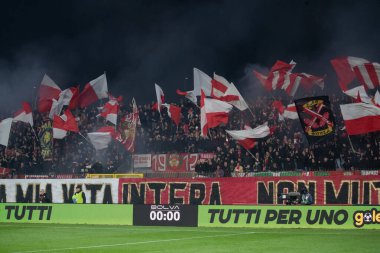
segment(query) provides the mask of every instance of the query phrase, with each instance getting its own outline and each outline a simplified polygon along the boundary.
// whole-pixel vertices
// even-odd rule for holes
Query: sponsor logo
[[[360,211],[355,212],[353,216],[354,224],[355,227],[360,228],[364,226],[364,225],[375,224],[380,224],[380,211],[374,208],[372,210]]]

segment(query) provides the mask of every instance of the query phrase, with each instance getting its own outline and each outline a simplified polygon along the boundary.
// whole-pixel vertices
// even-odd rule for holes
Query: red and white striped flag
[[[380,131],[380,108],[372,104],[362,103],[353,103],[351,104],[346,104],[340,105],[342,114],[346,128],[347,133],[350,135],[366,134],[365,133]]]
[[[45,74],[41,82],[38,93],[38,111],[42,113],[49,112],[51,108],[53,100],[53,99],[58,100],[60,95],[61,91],[60,87],[47,75]]]
[[[11,128],[13,120],[12,118],[8,118],[3,120],[0,122],[0,145],[2,145],[6,147],[8,146],[8,144],[10,133]]]
[[[29,123],[33,128],[33,120],[32,109],[29,103],[25,102],[23,102],[22,105],[22,109],[21,109],[15,113],[13,120],[15,122],[20,121],[25,123]]]
[[[281,61],[277,61],[272,67],[268,76],[266,76],[256,71],[253,72],[259,80],[263,85],[266,90],[271,91],[281,89],[285,91],[289,96],[294,96],[300,85],[301,79],[302,81],[302,76],[291,72],[297,63],[291,61],[289,64]]]
[[[108,98],[108,88],[107,83],[106,74],[104,74],[86,84],[83,91],[80,93],[79,98],[79,104],[81,108],[87,107],[88,106],[99,100],[99,99]]]
[[[369,63],[369,61],[365,59],[356,57],[348,56],[344,56],[346,57],[341,57],[335,58],[330,61],[336,73],[338,78],[338,82],[342,90],[345,91],[351,89],[347,86],[355,79],[356,75],[354,71],[354,67],[361,65],[365,63]]]
[[[380,85],[380,64],[376,63],[364,63],[359,65],[355,65],[353,69],[360,83],[361,84],[367,88],[365,89],[371,89],[378,88]]]
[[[177,126],[179,125],[181,118],[181,107],[171,104],[163,104],[163,106],[167,108],[167,112],[169,116]]]
[[[67,89],[66,89],[60,93],[59,98],[59,100],[61,100],[63,104],[63,105],[68,106],[68,109],[72,109],[70,110],[76,109],[78,105],[79,95],[79,87],[71,87]]]

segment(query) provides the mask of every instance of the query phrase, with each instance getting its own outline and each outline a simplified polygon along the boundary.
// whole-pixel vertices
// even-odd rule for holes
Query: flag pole
[[[257,158],[247,149],[245,150],[254,158],[256,162],[259,162]]]
[[[357,154],[361,154],[354,149],[354,148],[351,140],[349,134],[347,134],[348,139],[351,147],[352,151]]]
[[[90,145],[92,143],[80,132],[78,132],[79,135],[86,140],[86,143],[87,141]]]

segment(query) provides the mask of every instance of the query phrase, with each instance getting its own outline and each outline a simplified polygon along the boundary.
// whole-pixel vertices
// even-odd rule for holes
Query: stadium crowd
[[[299,121],[288,119],[280,121],[276,111],[271,105],[274,99],[270,97],[258,97],[250,104],[251,112],[247,110],[243,112],[234,109],[230,116],[228,125],[210,129],[207,137],[200,137],[200,117],[199,107],[186,100],[180,102],[182,118],[180,123],[177,127],[168,115],[166,109],[162,109],[161,116],[157,110],[152,110],[152,104],[138,105],[140,121],[136,134],[136,143],[135,154],[186,153],[214,152],[214,159],[196,164],[196,172],[203,174],[213,174],[219,177],[228,176],[237,172],[286,171],[298,170],[307,171],[311,170],[360,169],[374,169],[380,167],[380,135],[376,133],[351,137],[352,147],[345,131],[339,108],[339,104],[352,101],[346,97],[332,95],[330,99],[337,126],[334,137],[324,142],[310,146],[304,136]],[[87,172],[110,173],[117,171],[118,167],[127,162],[130,155],[119,143],[113,142],[107,150],[102,152],[96,152],[90,143],[85,139],[86,133],[93,131],[106,124],[105,119],[96,116],[100,113],[96,107],[92,106],[82,110],[78,109],[72,112],[77,119],[81,134],[70,133],[67,137],[61,140],[54,139],[51,159],[44,160],[41,155],[41,149],[38,135],[44,122],[48,120],[47,116],[34,111],[34,128],[22,122],[13,122],[8,148],[0,146],[0,157],[1,167],[10,168],[14,174],[55,173],[69,173],[79,174]],[[249,153],[226,135],[225,129],[242,130],[245,124],[254,127],[267,121],[270,126],[275,126],[275,133],[264,139],[258,140],[257,144]],[[131,105],[122,105],[119,116],[131,111]]]

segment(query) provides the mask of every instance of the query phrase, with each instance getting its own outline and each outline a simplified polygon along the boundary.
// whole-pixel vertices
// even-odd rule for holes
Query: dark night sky
[[[314,1],[308,0],[268,1],[161,1],[38,1],[15,1],[3,3],[0,12],[0,107],[12,105],[16,110],[22,100],[33,101],[33,87],[39,84],[45,72],[63,88],[78,84],[82,85],[107,71],[109,90],[115,95],[124,95],[128,100],[134,95],[141,104],[155,99],[154,82],[160,84],[169,99],[175,99],[175,88],[192,89],[192,68],[197,67],[211,75],[214,71],[235,82],[246,97],[255,96],[258,84],[251,76],[252,67],[263,69],[270,66],[278,59],[289,61],[293,58],[298,64],[295,71],[321,75],[328,74],[326,85],[336,88],[336,78],[329,63],[330,59],[337,56],[348,55],[366,58],[372,61],[380,62],[380,1]],[[185,77],[191,78],[186,84]]]

